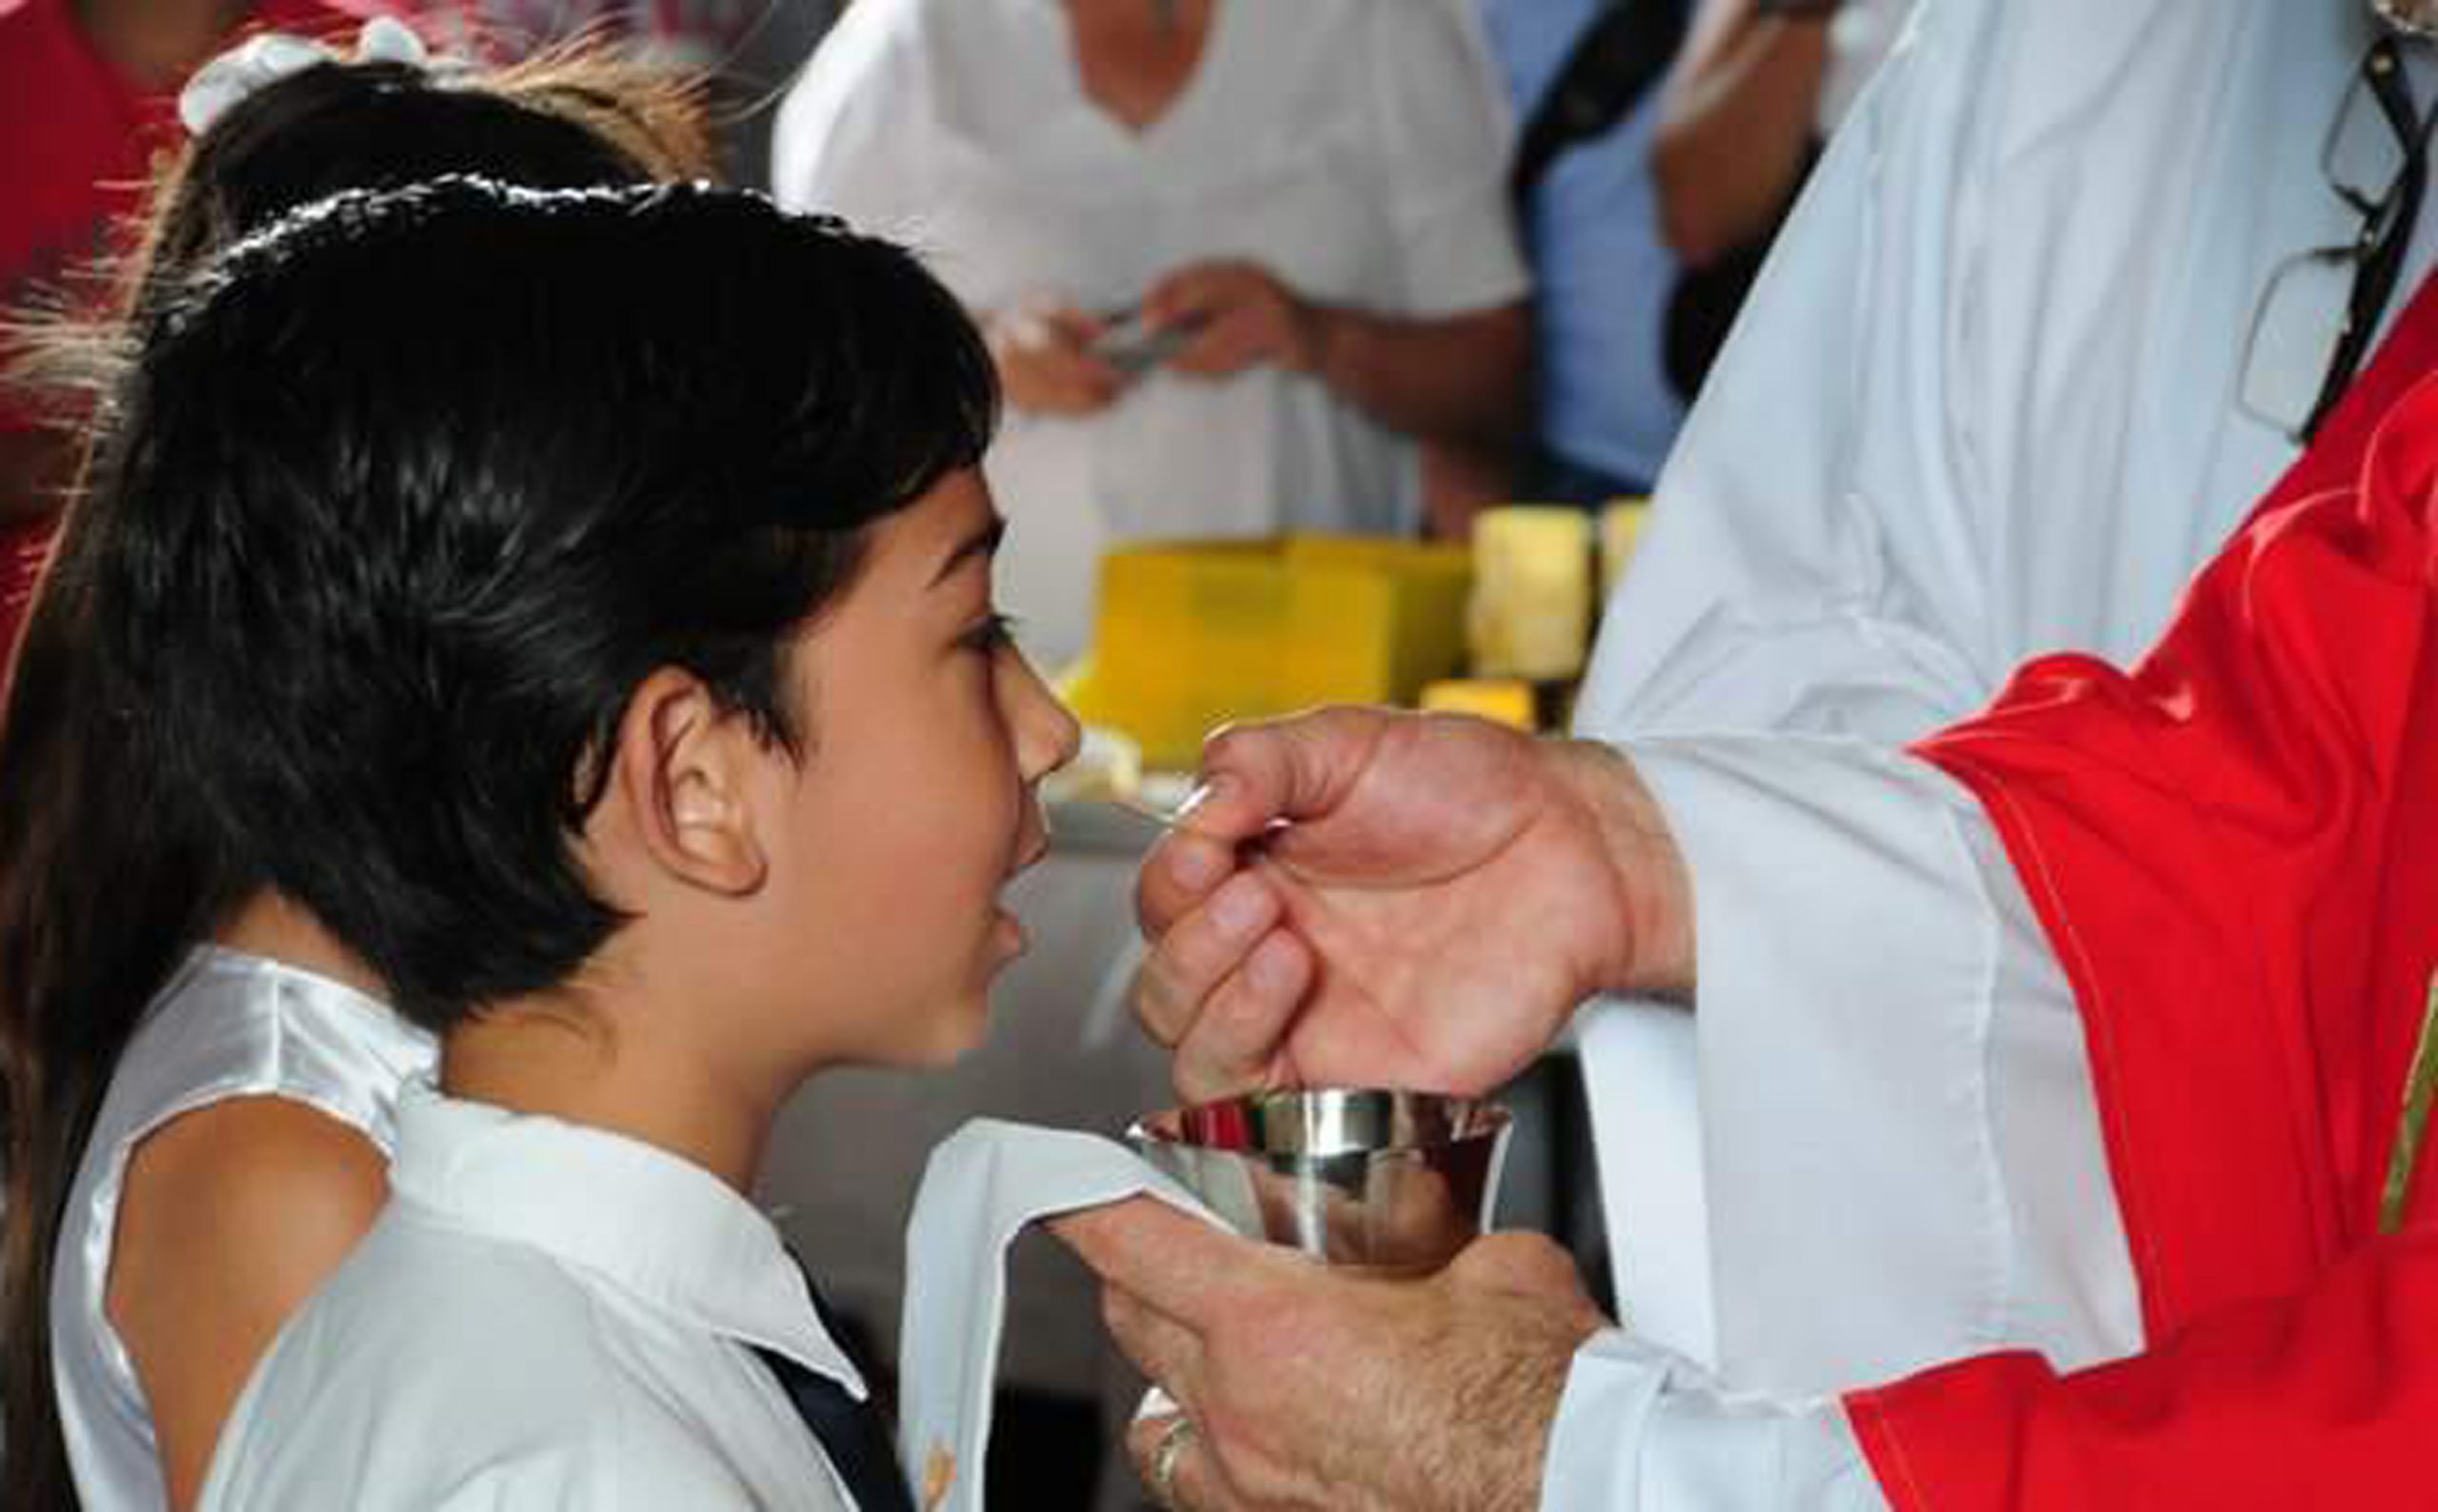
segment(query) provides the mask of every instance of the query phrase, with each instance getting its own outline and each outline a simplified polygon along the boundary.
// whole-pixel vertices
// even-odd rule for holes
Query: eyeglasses
[[[2395,37],[2388,34],[2372,43],[2341,103],[2322,152],[2322,173],[2331,191],[2360,218],[2356,234],[2349,243],[2306,250],[2285,260],[2274,269],[2254,314],[2246,348],[2238,402],[2246,412],[2303,444],[2310,439],[2358,371],[2393,293],[2428,182],[2428,137],[2438,113],[2416,113]]]

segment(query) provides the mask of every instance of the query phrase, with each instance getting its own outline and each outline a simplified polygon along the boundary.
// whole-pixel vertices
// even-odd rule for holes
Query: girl
[[[0,1035],[9,1128],[7,1229],[0,1289],[11,1506],[141,1512],[190,1504],[230,1399],[281,1320],[359,1236],[383,1199],[390,1108],[400,1078],[430,1060],[430,1044],[379,1005],[380,982],[244,865],[225,855],[127,752],[127,729],[100,701],[91,674],[90,559],[111,504],[99,496],[72,507],[22,647],[0,735]],[[687,91],[595,55],[560,54],[497,74],[449,73],[406,63],[318,64],[264,85],[225,110],[165,180],[122,306],[140,320],[208,252],[335,189],[470,169],[544,187],[624,183],[704,172],[707,138]],[[52,334],[48,369],[106,386],[124,359],[116,326]]]

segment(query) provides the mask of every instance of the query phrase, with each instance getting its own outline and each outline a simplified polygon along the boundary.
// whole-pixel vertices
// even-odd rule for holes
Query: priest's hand
[[[1169,1505],[1192,1512],[1275,1512],[1393,1508],[1406,1512],[1529,1512],[1537,1505],[1548,1439],[1575,1349],[1605,1323],[1563,1252],[1537,1235],[1495,1235],[1476,1241],[1441,1273],[1422,1280],[1387,1280],[1341,1273],[1281,1248],[1249,1243],[1147,1198],[1057,1219],[1051,1226],[1104,1280],[1104,1316],[1117,1343],[1178,1405],[1189,1428],[1172,1417],[1146,1418],[1129,1432],[1129,1449],[1147,1485]]]
[[[1151,1036],[1176,1049],[1175,1084],[1189,1101],[1273,1086],[1352,1083],[1476,1094],[1501,1084],[1545,1050],[1579,1003],[1599,991],[1689,996],[1692,969],[1690,889],[1664,820],[1628,761],[1603,746],[1533,738],[1480,720],[1342,707],[1223,732],[1205,748],[1203,796],[1147,860],[1136,896],[1150,951],[1137,984],[1135,1010]]]

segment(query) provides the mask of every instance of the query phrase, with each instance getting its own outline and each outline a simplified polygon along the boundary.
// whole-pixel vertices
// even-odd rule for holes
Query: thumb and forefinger
[[[1141,308],[1145,317],[1156,328],[1196,323],[1208,317],[1222,280],[1217,276],[1218,265],[1197,264],[1174,269],[1154,283],[1142,299]]]
[[[1149,854],[1138,888],[1138,908],[1146,933],[1155,939],[1179,918],[1199,905],[1239,867],[1239,847],[1287,826],[1276,841],[1283,847],[1296,844],[1290,826],[1327,817],[1351,787],[1372,753],[1375,717],[1355,709],[1327,709],[1291,718],[1227,727],[1205,744],[1200,786],[1180,815],[1179,825]]]

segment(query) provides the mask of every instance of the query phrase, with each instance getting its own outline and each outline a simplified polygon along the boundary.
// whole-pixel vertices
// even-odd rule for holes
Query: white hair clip
[[[209,61],[192,75],[178,98],[178,115],[190,137],[201,137],[230,110],[259,90],[319,64],[349,61],[323,43],[283,32],[264,32]],[[398,19],[384,15],[366,21],[358,35],[352,60],[426,67],[430,60],[427,48],[416,32]]]

